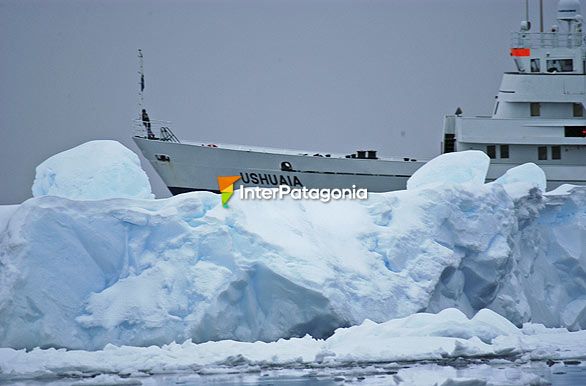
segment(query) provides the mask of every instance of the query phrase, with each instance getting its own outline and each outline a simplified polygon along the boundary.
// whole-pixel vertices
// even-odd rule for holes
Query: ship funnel
[[[581,14],[581,8],[579,0],[560,0],[558,4],[557,15],[557,19],[561,21],[565,21],[569,22],[576,21],[576,17]]]

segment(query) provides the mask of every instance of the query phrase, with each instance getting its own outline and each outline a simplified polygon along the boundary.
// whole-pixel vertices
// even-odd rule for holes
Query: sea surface
[[[586,361],[574,360],[551,362],[533,362],[520,364],[504,360],[483,360],[473,361],[457,359],[443,362],[367,363],[341,367],[316,366],[298,367],[269,367],[251,366],[201,369],[197,374],[187,372],[155,375],[143,374],[110,374],[84,373],[82,368],[78,373],[64,374],[50,378],[20,379],[9,379],[5,373],[1,378],[0,383],[11,386],[24,385],[30,386],[95,385],[107,386],[120,385],[214,385],[218,386],[239,385],[266,385],[291,386],[314,385],[320,386],[349,384],[364,385],[386,385],[404,382],[408,384],[428,384],[441,383],[448,378],[463,378],[485,380],[491,384],[504,385],[521,385],[538,380],[541,385],[568,386],[586,385]]]

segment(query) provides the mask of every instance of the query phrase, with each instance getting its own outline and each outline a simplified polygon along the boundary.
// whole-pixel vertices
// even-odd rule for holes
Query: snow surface
[[[19,205],[0,205],[0,233],[4,231],[7,225],[8,221],[14,212],[18,209]]]
[[[533,188],[539,189],[541,192],[545,192],[546,188],[546,176],[542,169],[534,163],[527,163],[512,168],[506,171],[505,174],[492,183],[501,184],[510,196],[516,199],[523,197]]]
[[[133,152],[116,141],[108,140],[98,140],[88,142],[52,156],[36,167],[36,176],[32,188],[33,197],[48,196],[57,196],[75,200],[99,200],[111,198],[126,198],[149,199],[154,198],[147,175],[141,168],[138,156]]]
[[[484,183],[491,159],[484,152],[475,150],[469,150],[467,151],[447,153],[441,155],[426,163],[413,174],[407,182],[407,190],[423,188],[435,188],[442,185],[467,184],[479,185]]]
[[[161,200],[114,199],[104,200],[71,200],[54,196],[40,196],[1,213],[5,227],[0,236],[0,346],[16,348],[52,347],[97,350],[108,344],[143,346],[160,345],[192,339],[195,343],[223,340],[272,342],[280,338],[302,337],[327,338],[338,328],[357,325],[368,319],[378,323],[424,311],[436,312],[456,307],[469,317],[488,307],[518,326],[529,321],[573,330],[586,329],[586,187],[566,188],[561,195],[543,195],[535,185],[535,168],[523,167],[498,183],[483,184],[484,157],[477,152],[463,152],[457,158],[441,157],[429,164],[431,169],[454,161],[448,178],[438,185],[419,176],[418,189],[370,195],[367,201],[335,201],[327,204],[309,201],[241,201],[235,194],[228,209],[222,207],[218,196],[211,193],[192,193]],[[505,322],[498,329],[468,332],[467,338],[476,339],[479,350],[493,338],[514,328]],[[526,181],[525,195],[509,194],[507,186]],[[454,328],[469,331],[466,320],[457,317],[449,322]]]
[[[0,348],[0,379],[45,378],[64,376],[89,376],[98,373],[130,375],[182,372],[209,374],[227,372],[250,372],[265,367],[284,366],[301,369],[313,366],[335,368],[362,363],[388,363],[411,360],[444,360],[452,358],[478,358],[503,357],[522,363],[540,359],[561,360],[569,358],[586,358],[586,331],[572,332],[561,329],[548,329],[540,325],[527,325],[520,330],[501,316],[489,310],[481,310],[472,320],[456,309],[447,309],[437,314],[422,313],[378,324],[368,320],[358,326],[339,329],[328,340],[319,340],[308,336],[273,342],[250,342],[224,341],[195,344],[189,340],[181,344],[173,343],[164,346],[138,347],[108,345],[101,351],[38,349],[30,351]],[[403,370],[398,379],[411,380],[413,384],[433,384],[419,374]],[[463,380],[455,371],[439,370],[433,381],[439,378]],[[540,377],[518,376],[500,384],[525,384]]]

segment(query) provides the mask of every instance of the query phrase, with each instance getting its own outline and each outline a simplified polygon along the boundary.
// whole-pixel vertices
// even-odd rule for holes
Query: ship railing
[[[135,119],[137,120],[133,120],[133,127],[134,135],[140,137],[151,139],[155,139],[161,141],[180,143],[179,139],[176,137],[170,128],[170,122],[161,120],[150,120],[150,127],[144,122],[140,119]]]
[[[516,48],[573,48],[586,46],[585,37],[580,33],[538,32],[534,33],[524,32],[515,32],[511,34],[511,47]]]

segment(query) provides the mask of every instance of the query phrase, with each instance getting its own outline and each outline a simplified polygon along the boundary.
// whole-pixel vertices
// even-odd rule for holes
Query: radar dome
[[[576,15],[580,15],[581,11],[580,0],[560,0],[558,4],[557,17],[558,20],[568,20],[566,21],[575,20]]]

